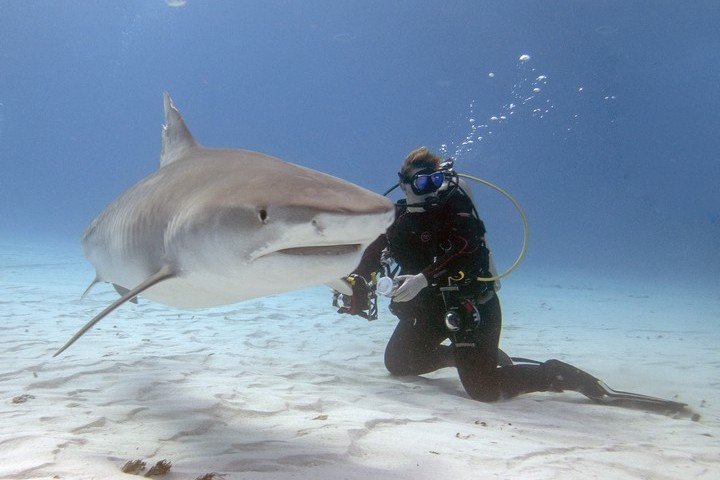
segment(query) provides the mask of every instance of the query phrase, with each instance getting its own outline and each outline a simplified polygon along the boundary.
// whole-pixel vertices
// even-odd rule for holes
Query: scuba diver
[[[508,399],[524,393],[573,390],[601,403],[628,401],[674,410],[682,409],[684,404],[611,389],[592,375],[559,360],[540,362],[524,359],[511,359],[498,348],[502,321],[501,307],[497,291],[499,286],[485,238],[485,227],[475,208],[466,184],[453,169],[452,161],[443,162],[441,158],[424,147],[411,151],[401,166],[398,185],[407,197],[396,204],[396,219],[386,232],[367,247],[357,268],[345,279],[347,296],[336,291],[334,303],[340,311],[372,319],[377,317],[376,289],[392,297],[389,309],[399,320],[386,348],[384,359],[386,368],[394,376],[422,375],[446,367],[455,367],[465,391],[475,400],[489,402]],[[450,345],[442,344],[450,338]]]

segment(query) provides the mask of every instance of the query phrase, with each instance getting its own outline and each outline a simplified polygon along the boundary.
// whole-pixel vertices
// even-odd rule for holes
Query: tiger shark
[[[96,269],[95,278],[83,295],[96,283],[112,283],[122,296],[99,313],[72,337],[54,356],[60,354],[104,317],[125,302],[135,300],[138,295],[168,306],[187,309],[227,305],[249,299],[321,284],[330,284],[355,269],[366,246],[384,232],[394,219],[394,206],[390,200],[344,180],[257,152],[237,149],[203,147],[195,140],[169,95],[164,93],[165,124],[162,129],[162,146],[159,169],[137,183],[111,203],[87,227],[81,242],[85,256]]]

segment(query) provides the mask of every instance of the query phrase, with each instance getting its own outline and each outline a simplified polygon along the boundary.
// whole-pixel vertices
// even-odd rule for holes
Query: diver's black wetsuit
[[[478,277],[490,277],[489,253],[484,240],[485,228],[482,221],[474,216],[471,200],[457,189],[433,208],[420,212],[409,212],[403,204],[398,205],[394,224],[365,250],[360,264],[354,273],[370,279],[371,272],[379,271],[382,250],[388,248],[391,256],[401,268],[402,274],[417,274],[421,272],[427,277],[429,286],[408,302],[391,302],[390,309],[400,320],[385,350],[385,364],[390,373],[397,376],[423,374],[445,367],[456,366],[463,386],[472,398],[482,401],[494,401],[523,393],[550,389],[550,380],[540,365],[511,365],[498,368],[498,347],[502,321],[499,300],[493,289],[493,283],[473,280]],[[471,299],[480,314],[480,321],[475,330],[474,338],[467,342],[452,342],[451,347],[440,344],[452,335],[444,325],[446,307],[438,287],[448,286],[448,277],[461,278],[465,280],[456,283],[460,288],[458,297]]]

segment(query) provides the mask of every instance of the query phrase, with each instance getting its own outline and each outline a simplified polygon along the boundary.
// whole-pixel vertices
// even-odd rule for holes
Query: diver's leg
[[[544,391],[550,389],[550,382],[541,365],[530,364],[510,365],[498,367],[498,349],[502,320],[500,304],[497,294],[484,304],[478,305],[481,321],[474,339],[475,346],[455,346],[457,368],[461,381],[466,391],[472,398],[480,401],[489,402],[513,397],[519,394],[537,391]]]
[[[455,353],[456,365],[461,382],[467,393],[474,399],[482,401],[493,401],[498,399],[499,395],[494,374],[497,367],[498,356],[497,352],[501,327],[501,314],[498,297],[496,295],[484,304],[476,306],[480,314],[481,324],[478,328],[474,339],[468,339],[464,342],[454,342],[453,347]]]
[[[555,360],[549,360],[543,363],[526,363],[498,366],[498,346],[502,321],[499,300],[496,296],[482,305],[478,305],[481,321],[475,335],[475,347],[456,347],[456,361],[461,381],[468,394],[474,399],[485,402],[511,398],[520,394],[541,391],[557,391],[570,390],[579,392],[593,399],[600,399],[608,392],[599,385],[598,379],[571,365]]]
[[[431,372],[446,367],[453,366],[455,361],[453,352],[450,346],[440,345],[447,337],[447,333],[430,320],[429,316],[418,314],[422,311],[433,310],[417,308],[418,315],[399,315],[399,321],[387,345],[384,358],[386,367],[391,374],[396,376],[419,375]]]

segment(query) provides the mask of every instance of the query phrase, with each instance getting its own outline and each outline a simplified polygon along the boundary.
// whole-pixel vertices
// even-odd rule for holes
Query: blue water
[[[569,270],[582,272],[589,284],[598,276],[660,283],[670,293],[682,284],[718,290],[720,262],[720,13],[720,1],[443,1],[189,1],[174,7],[162,0],[100,2],[0,0],[0,237],[7,241],[78,242],[84,228],[112,199],[158,166],[163,91],[169,91],[197,139],[206,146],[230,146],[260,151],[342,177],[380,193],[393,184],[398,166],[407,152],[421,145],[455,156],[458,169],[494,181],[514,194],[526,209],[532,230],[526,268],[549,277]],[[519,248],[521,231],[517,215],[504,199],[486,189],[475,191],[500,266],[511,264]]]

